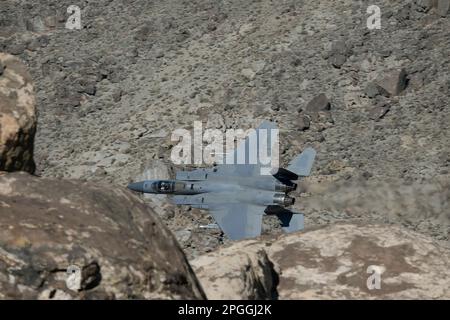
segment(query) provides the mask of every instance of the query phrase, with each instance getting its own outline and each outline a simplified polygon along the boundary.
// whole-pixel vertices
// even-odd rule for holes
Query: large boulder
[[[9,171],[16,171],[21,170],[33,173],[35,169],[35,165],[33,159],[33,144],[36,127],[36,119],[35,98],[33,92],[33,84],[30,75],[25,66],[16,58],[8,54],[0,53],[0,170]]]
[[[178,244],[170,232],[151,209],[126,189],[107,185],[33,177],[26,173],[4,173],[0,173],[0,299],[10,298],[43,299],[93,299],[97,298],[138,299],[168,298],[181,299],[204,299],[204,293]]]
[[[450,299],[450,250],[440,246],[427,237],[401,227],[385,225],[334,224],[323,228],[281,236],[277,238],[263,238],[238,242],[195,259],[191,263],[209,299],[252,299],[258,291],[259,298],[300,299]],[[250,284],[255,287],[249,289]]]

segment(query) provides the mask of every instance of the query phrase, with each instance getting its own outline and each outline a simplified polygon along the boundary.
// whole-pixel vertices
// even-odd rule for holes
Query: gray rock
[[[331,56],[330,61],[333,66],[337,68],[341,68],[344,63],[346,62],[347,58],[345,55],[340,54],[336,54],[336,55]]]
[[[96,81],[91,81],[85,79],[85,78],[81,78],[83,79],[80,79],[77,87],[77,91],[80,93],[85,93],[89,95],[95,95],[97,90],[96,87]]]
[[[180,231],[175,231],[174,234],[178,242],[183,245],[187,243],[191,238],[192,232],[188,230],[178,230]]]
[[[378,87],[375,83],[371,82],[369,82],[364,91],[367,97],[371,98],[375,98],[376,96],[380,94],[379,88]]]
[[[27,49],[31,51],[35,51],[39,49],[41,46],[41,45],[38,38],[34,38],[34,39],[30,41],[27,45]]]
[[[416,0],[417,10],[420,12],[428,12],[433,6],[433,2],[435,2],[435,0]]]
[[[406,87],[407,79],[407,75],[405,69],[394,69],[388,71],[376,80],[376,85],[381,89],[381,93],[389,97],[392,96],[396,96],[400,94]]]
[[[299,118],[297,125],[298,130],[303,131],[308,130],[310,127],[310,121],[309,117],[308,117],[304,115],[302,117],[302,114]]]
[[[337,68],[341,68],[341,67],[346,61],[350,53],[350,49],[349,48],[345,42],[340,40],[338,41],[334,41],[332,44],[330,53],[328,54],[330,63],[335,67]]]
[[[25,50],[26,49],[26,45],[23,43],[16,43],[18,44],[13,44],[13,45],[9,47],[9,53],[10,53],[14,55],[18,55],[22,54]]]
[[[27,30],[34,32],[43,32],[47,29],[43,20],[40,16],[37,16],[32,19],[27,20],[26,22],[26,26]]]
[[[256,73],[250,68],[244,68],[243,70],[242,68],[241,75],[244,77],[248,80],[250,81],[254,79],[256,75]]]
[[[331,107],[331,103],[327,97],[324,93],[322,93],[312,99],[307,105],[305,110],[307,111],[305,112],[316,113],[322,111],[329,111]]]
[[[121,101],[123,95],[123,91],[121,89],[118,89],[114,90],[114,91],[112,95],[113,99],[114,102],[118,102]]]

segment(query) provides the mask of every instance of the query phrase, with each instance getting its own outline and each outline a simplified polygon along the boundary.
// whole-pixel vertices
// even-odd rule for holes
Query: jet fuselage
[[[197,195],[207,193],[214,193],[218,197],[228,196],[228,194],[233,193],[233,201],[242,201],[250,203],[265,205],[278,205],[287,206],[294,203],[294,198],[289,197],[287,193],[296,189],[296,184],[290,182],[290,185],[275,180],[270,176],[246,177],[238,177],[212,176],[207,180],[203,181],[189,180],[147,180],[140,182],[132,183],[127,187],[133,190],[142,193],[182,195]]]

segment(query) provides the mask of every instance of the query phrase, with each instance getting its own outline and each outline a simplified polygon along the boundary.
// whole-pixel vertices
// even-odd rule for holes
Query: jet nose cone
[[[144,192],[144,182],[134,182],[136,183],[132,183],[128,184],[127,188],[134,191],[142,193]]]

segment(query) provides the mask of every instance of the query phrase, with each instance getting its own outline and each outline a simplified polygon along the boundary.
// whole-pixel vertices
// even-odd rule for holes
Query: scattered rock
[[[4,227],[0,233],[0,284],[0,298],[25,299],[121,299],[203,299],[204,294],[182,251],[171,233],[151,209],[126,189],[105,184],[101,185],[71,181],[33,177],[25,173],[2,173],[0,179],[0,225]],[[79,272],[78,283],[76,276],[66,271]]]
[[[191,231],[187,230],[179,230],[180,231],[176,231],[174,234],[178,242],[183,245],[184,244],[186,244],[190,240],[192,233]]]
[[[376,85],[381,89],[381,93],[389,97],[391,96],[395,96],[399,94],[406,88],[407,80],[407,75],[405,69],[396,69],[386,72],[386,74],[376,80]]]
[[[390,107],[382,107],[374,106],[370,111],[370,118],[373,120],[377,120],[381,119],[390,111]]]
[[[120,89],[118,89],[114,91],[112,95],[113,99],[114,102],[118,102],[121,101],[123,95],[123,91]]]
[[[13,55],[20,55],[25,51],[26,47],[27,46],[23,43],[18,43],[16,44],[12,44],[14,45],[10,46],[8,51]]]
[[[350,53],[350,49],[344,41],[334,41],[331,46],[331,50],[328,56],[330,63],[336,68],[341,68],[342,66],[346,61]]]
[[[331,55],[330,61],[333,66],[337,68],[341,68],[344,63],[345,63],[347,58],[344,55],[340,54],[336,54],[332,56]]]
[[[0,53],[0,70],[2,70],[0,77],[0,170],[11,171],[16,171],[21,170],[33,173],[35,169],[35,164],[33,159],[34,139],[37,119],[35,105],[34,86],[30,75],[26,69],[25,65],[16,58],[8,54]]]
[[[241,71],[241,75],[246,78],[246,79],[250,81],[254,79],[256,75],[256,74],[253,70],[249,68],[246,68]]]
[[[376,96],[380,94],[379,88],[378,87],[375,83],[371,82],[369,82],[364,91],[367,97],[371,98],[375,98]]]
[[[30,31],[38,33],[39,32],[43,32],[47,29],[44,22],[42,18],[38,16],[37,16],[32,19],[27,20],[26,23],[26,29]]]
[[[305,109],[305,113],[310,116],[311,120],[318,122],[328,122],[333,123],[330,112],[331,104],[326,95],[322,93],[317,96],[310,101],[307,105]]]
[[[331,104],[329,100],[325,94],[323,93],[322,93],[312,99],[307,105],[306,108],[306,112],[316,113],[322,111],[329,111],[331,107]]]
[[[270,292],[279,299],[450,299],[450,272],[447,267],[450,262],[450,249],[439,246],[428,237],[398,226],[379,225],[334,224],[323,228],[281,236],[277,238],[265,238],[236,242],[229,246],[199,257],[192,261],[193,268],[204,288],[209,299],[253,299],[256,292],[264,292],[256,297],[263,299],[268,297]],[[376,278],[379,274],[379,287]]]
[[[300,116],[298,123],[298,130],[303,131],[308,130],[310,127],[310,120],[308,116]]]
[[[78,91],[80,93],[85,93],[89,95],[95,95],[96,93],[96,84],[93,82],[85,82],[83,81],[80,85]]]
[[[417,10],[420,12],[428,12],[433,6],[433,2],[436,2],[436,0],[416,0]]]
[[[31,51],[36,51],[40,48],[40,44],[38,39],[36,38],[32,40],[27,44],[27,49]]]
[[[247,23],[249,24],[244,24],[240,27],[238,32],[240,36],[244,37],[252,33],[256,30],[256,27],[251,23]]]

